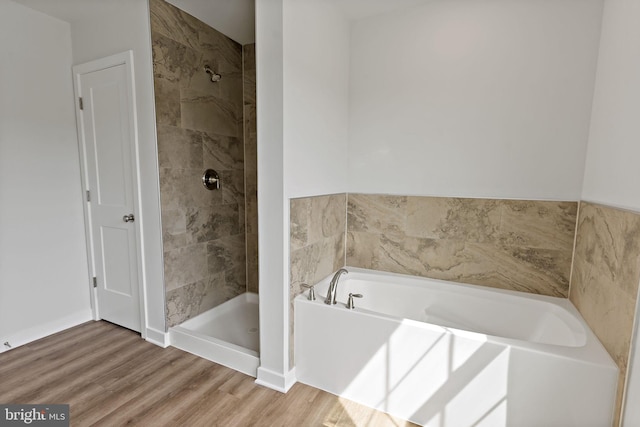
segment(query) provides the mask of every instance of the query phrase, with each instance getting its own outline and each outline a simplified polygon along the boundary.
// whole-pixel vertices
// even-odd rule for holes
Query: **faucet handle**
[[[314,285],[310,285],[303,283],[302,282],[301,287],[307,288],[309,289],[308,300],[312,300],[312,301],[316,299]]]
[[[357,294],[349,293],[348,301],[346,307],[348,309],[353,309],[355,308],[353,298],[363,298],[363,295],[361,294]]]

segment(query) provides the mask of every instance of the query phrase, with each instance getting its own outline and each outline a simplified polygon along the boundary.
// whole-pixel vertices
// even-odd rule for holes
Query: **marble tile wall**
[[[256,77],[255,44],[248,44],[243,46],[243,73],[244,95],[244,126],[245,176],[246,243],[247,249],[247,291],[258,293],[258,223],[257,200],[257,131],[256,108]]]
[[[165,273],[167,324],[171,327],[246,291],[245,192],[245,178],[244,165],[242,47],[238,44],[200,21],[162,0],[150,0],[151,24],[159,163]],[[207,191],[200,182],[202,174],[206,168],[215,169],[221,176],[221,190]],[[221,81],[213,84],[204,70],[206,64],[223,76]]]
[[[619,367],[619,376],[615,425],[619,425],[620,412],[631,343],[636,302],[640,277],[640,214],[581,201],[578,223],[570,299],[577,308]]]
[[[294,199],[290,200],[290,343],[289,347],[290,355],[290,367],[294,366],[293,343],[294,309],[293,302],[294,298],[305,290],[300,284],[314,284],[345,265],[346,198],[346,194],[331,195]]]
[[[359,194],[348,194],[348,223],[346,264],[352,266],[555,296],[567,297],[568,293],[577,210],[577,202],[496,200]]]

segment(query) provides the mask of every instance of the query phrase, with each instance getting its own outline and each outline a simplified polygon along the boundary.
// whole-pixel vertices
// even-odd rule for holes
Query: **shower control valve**
[[[209,190],[213,190],[220,189],[220,179],[218,174],[215,170],[211,169],[207,169],[203,174],[202,178],[202,182],[205,188]]]

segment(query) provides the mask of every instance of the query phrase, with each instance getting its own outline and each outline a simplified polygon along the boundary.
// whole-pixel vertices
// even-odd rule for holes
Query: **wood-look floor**
[[[40,404],[69,403],[71,426],[226,426],[414,426],[412,424],[308,386],[297,383],[286,395],[257,385],[253,378],[172,347],[164,349],[143,341],[138,334],[105,322],[90,322],[23,346],[0,354],[0,403],[23,403]]]

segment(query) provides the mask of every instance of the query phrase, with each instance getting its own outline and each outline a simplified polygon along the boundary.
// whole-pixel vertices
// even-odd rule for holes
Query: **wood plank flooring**
[[[172,347],[162,349],[143,340],[136,333],[105,322],[90,322],[4,353],[0,354],[0,403],[24,403],[39,404],[70,403],[71,426],[226,426],[412,426],[416,425],[299,383],[285,394],[256,385],[253,378]]]

